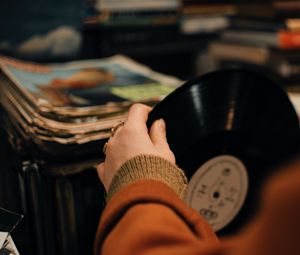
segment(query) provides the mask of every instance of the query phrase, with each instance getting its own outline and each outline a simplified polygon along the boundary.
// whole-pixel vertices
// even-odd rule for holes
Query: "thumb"
[[[150,129],[150,134],[149,132],[150,138],[151,140],[155,147],[156,146],[162,147],[164,148],[169,147],[167,142],[166,133],[166,127],[165,123],[163,119],[158,119],[160,120],[156,120],[152,125]]]

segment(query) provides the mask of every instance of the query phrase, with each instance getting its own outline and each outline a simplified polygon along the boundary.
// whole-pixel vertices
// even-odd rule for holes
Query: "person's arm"
[[[150,108],[142,105],[136,105],[131,108],[125,125],[117,130],[116,134],[109,140],[106,151],[106,161],[98,167],[98,173],[108,193],[108,203],[101,217],[95,244],[95,254],[102,254],[106,255],[113,254],[151,254],[155,255],[164,254],[198,254],[199,251],[218,247],[218,241],[210,226],[202,219],[198,213],[188,207],[181,199],[187,184],[186,178],[182,170],[175,165],[175,158],[168,145],[166,138],[164,121],[160,120],[155,122],[148,133],[146,122]]]
[[[186,181],[182,172],[175,164],[175,159],[167,144],[164,125],[162,121],[156,121],[151,128],[149,135],[146,125],[147,116],[150,109],[140,105],[131,108],[127,122],[108,143],[106,161],[98,167],[99,176],[108,192],[108,203],[100,221],[95,244],[95,255],[124,254],[147,254],[156,255],[167,254],[232,255],[300,255],[300,162],[296,163],[290,170],[285,169],[268,181],[264,190],[260,211],[252,223],[235,237],[219,242],[209,225],[204,221],[198,213],[188,207],[179,197],[182,196]]]
[[[101,218],[96,239],[95,250],[95,254],[102,254],[107,255],[120,254],[124,255],[147,254],[155,255],[166,254],[209,254],[206,252],[219,248],[217,239],[210,227],[196,212],[187,207],[173,190],[166,185],[160,182],[152,180],[146,180],[133,183],[124,188],[115,195],[109,202]]]

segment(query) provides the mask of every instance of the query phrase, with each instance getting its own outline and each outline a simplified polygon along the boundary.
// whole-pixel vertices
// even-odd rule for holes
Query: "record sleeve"
[[[127,108],[134,102],[138,101],[143,102],[157,102],[164,96],[173,90],[178,84],[179,80],[175,78],[155,72],[149,68],[138,63],[122,55],[118,55],[104,59],[75,61],[62,64],[40,64],[18,60],[2,56],[0,56],[0,68],[2,72],[1,76],[7,77],[10,82],[10,86],[33,108],[39,113],[50,118],[54,118],[58,115],[63,116],[66,118],[84,116],[89,116],[97,114],[107,114],[122,111]]]

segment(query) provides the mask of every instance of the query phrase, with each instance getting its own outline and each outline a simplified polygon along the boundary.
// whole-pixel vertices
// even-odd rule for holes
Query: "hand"
[[[114,136],[109,139],[106,149],[106,157],[104,163],[99,164],[97,171],[100,178],[107,192],[113,177],[120,167],[128,160],[141,154],[154,155],[161,157],[175,164],[175,157],[168,145],[166,135],[165,122],[161,119],[154,122],[150,129],[149,134],[146,122],[151,108],[145,105],[139,104],[135,104],[130,108],[128,117],[123,127],[118,128]]]

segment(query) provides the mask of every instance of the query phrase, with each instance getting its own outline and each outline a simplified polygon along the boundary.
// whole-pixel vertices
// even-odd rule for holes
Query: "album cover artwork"
[[[0,58],[1,67],[5,74],[13,81],[15,86],[26,96],[28,101],[44,112],[55,108],[57,112],[61,108],[83,108],[100,106],[128,101],[139,101],[160,99],[175,89],[174,85],[180,85],[177,79],[159,74],[123,56],[116,56],[107,59],[72,62],[65,64],[60,64],[44,65],[16,60],[3,57]]]

